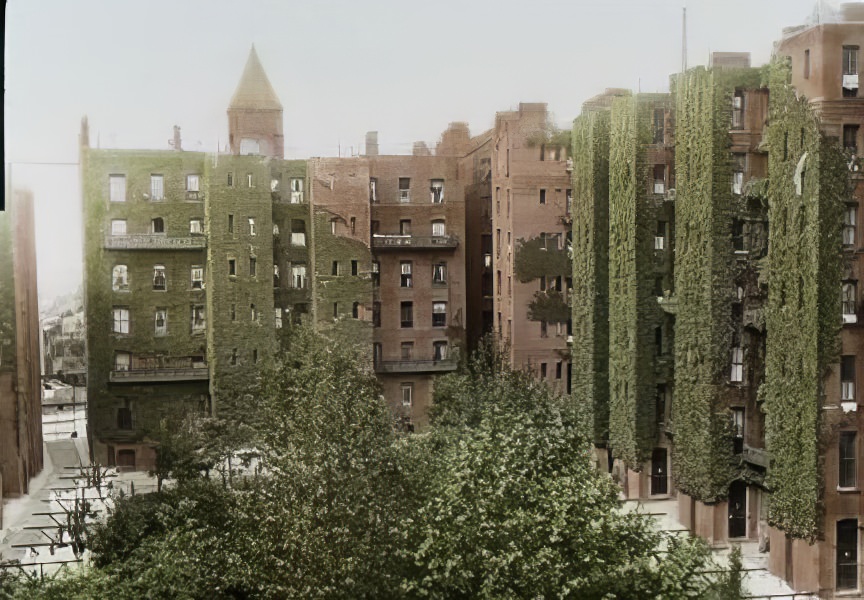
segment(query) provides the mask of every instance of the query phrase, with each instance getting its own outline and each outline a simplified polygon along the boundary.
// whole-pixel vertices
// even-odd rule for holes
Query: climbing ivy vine
[[[765,383],[759,388],[766,414],[766,448],[772,457],[766,483],[772,492],[768,521],[793,537],[814,540],[819,532],[823,481],[820,477],[820,414],[823,401],[822,380],[830,363],[836,361],[840,320],[840,290],[842,274],[841,233],[843,201],[849,198],[848,171],[839,148],[820,134],[817,117],[805,98],[798,98],[790,83],[790,65],[775,60],[770,70],[769,185],[769,292],[766,313],[767,338]]]
[[[574,401],[592,416],[594,442],[600,445],[608,440],[609,416],[609,395],[608,264],[609,134],[610,120],[608,111],[585,113],[575,120],[572,132],[573,181],[572,268],[573,278],[572,303],[573,343],[571,348],[572,358],[572,392]]]

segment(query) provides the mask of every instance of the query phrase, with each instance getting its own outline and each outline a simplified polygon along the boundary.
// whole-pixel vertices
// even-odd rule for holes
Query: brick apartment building
[[[682,523],[714,544],[750,538],[770,553],[769,567],[797,589],[829,597],[859,593],[862,587],[860,522],[862,517],[859,403],[855,384],[860,368],[859,207],[864,191],[860,149],[864,104],[858,92],[859,54],[864,35],[864,4],[855,2],[802,27],[788,28],[774,49],[778,61],[769,68],[751,69],[746,53],[715,53],[708,69],[700,67],[673,77],[671,96],[635,95],[614,88],[586,102],[574,126],[573,323],[573,399],[592,408],[598,463],[618,477],[628,498],[677,496]]]
[[[81,159],[85,219],[86,305],[90,426],[95,460],[128,468],[145,468],[154,463],[158,421],[183,409],[219,413],[225,406],[250,401],[246,394],[256,375],[254,366],[272,355],[292,325],[304,321],[369,348],[369,366],[379,375],[385,398],[409,430],[426,423],[434,376],[456,369],[458,355],[492,326],[493,298],[473,282],[492,277],[491,170],[495,129],[472,138],[465,123],[450,124],[433,153],[419,143],[411,156],[381,156],[377,150],[377,134],[370,132],[363,157],[283,160],[282,107],[253,49],[228,109],[230,154],[186,152],[176,129],[172,150],[106,150],[90,148],[87,121],[82,122]],[[548,203],[562,214],[568,178],[562,152],[545,166],[558,172],[548,187]],[[549,216],[550,249],[562,255],[565,225]],[[567,349],[564,328],[552,328],[547,354]],[[549,378],[566,379],[568,368],[549,357]],[[532,106],[533,120],[545,126],[545,106]],[[549,277],[549,289],[562,290],[564,272]],[[537,234],[516,228],[511,235],[511,249],[516,240]],[[538,148],[528,152],[542,168]],[[545,187],[537,177],[530,185]],[[528,298],[518,310],[527,311]]]
[[[30,479],[42,471],[43,463],[39,334],[33,199],[29,192],[7,190],[7,197],[10,201],[5,212],[0,212],[0,497],[22,495],[28,492]]]

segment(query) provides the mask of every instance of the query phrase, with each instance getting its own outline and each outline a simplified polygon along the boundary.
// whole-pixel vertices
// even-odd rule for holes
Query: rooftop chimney
[[[181,128],[176,125],[173,128],[173,140],[169,141],[169,143],[175,151],[181,151],[182,149],[181,135],[180,132]]]
[[[379,156],[378,131],[370,131],[366,133],[365,144],[365,156]]]
[[[431,152],[425,142],[421,141],[418,141],[413,143],[413,156],[431,156]]]

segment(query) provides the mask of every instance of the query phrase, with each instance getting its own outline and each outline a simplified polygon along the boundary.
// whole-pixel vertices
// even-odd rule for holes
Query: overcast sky
[[[82,280],[81,199],[77,165],[27,163],[77,163],[77,139],[82,115],[89,116],[91,145],[100,147],[167,149],[173,125],[181,125],[184,150],[213,150],[227,141],[226,109],[253,43],[283,106],[286,157],[333,156],[359,147],[367,130],[378,130],[382,153],[410,153],[413,140],[435,142],[450,121],[467,121],[474,135],[492,126],[495,112],[515,108],[519,102],[547,102],[559,125],[568,127],[584,100],[611,86],[648,92],[668,91],[668,75],[681,68],[681,0],[488,0],[333,0],[299,1],[277,0],[9,0],[7,5],[5,63],[5,143],[14,185],[32,189],[36,203],[39,294],[44,299],[74,290]],[[710,51],[750,51],[755,65],[765,63],[783,27],[801,23],[811,14],[816,0],[687,0],[689,65],[706,64]]]

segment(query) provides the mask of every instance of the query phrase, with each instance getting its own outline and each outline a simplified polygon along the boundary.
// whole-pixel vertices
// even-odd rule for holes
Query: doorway
[[[651,495],[663,495],[668,494],[667,450],[664,448],[655,448],[652,453],[651,474]]]
[[[739,538],[746,537],[747,530],[746,513],[746,499],[747,487],[745,483],[741,481],[734,481],[730,486],[729,492],[728,507],[729,524],[728,535],[729,538]]]

